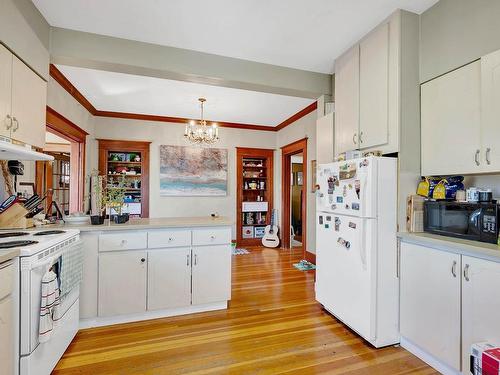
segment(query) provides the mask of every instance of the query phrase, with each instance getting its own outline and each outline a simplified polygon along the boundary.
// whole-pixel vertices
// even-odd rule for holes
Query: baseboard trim
[[[116,316],[106,317],[99,317],[84,319],[80,319],[79,326],[80,329],[84,329],[126,323],[162,318],[183,315],[204,312],[227,309],[228,305],[227,301],[222,302],[198,305],[171,309],[151,311],[147,311],[142,313]]]
[[[316,264],[316,254],[308,251],[305,251],[305,259],[310,262],[314,264]]]
[[[401,347],[413,354],[432,367],[439,372],[445,375],[459,375],[462,373],[442,362],[418,346],[402,336],[400,342]]]

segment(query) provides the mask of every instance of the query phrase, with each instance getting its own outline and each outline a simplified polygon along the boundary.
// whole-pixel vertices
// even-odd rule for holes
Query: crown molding
[[[94,116],[99,117],[103,117],[148,121],[172,123],[182,123],[184,124],[192,119],[187,118],[133,113],[97,110],[85,97],[63,74],[55,65],[50,64],[49,72],[51,77],[76,100]],[[226,122],[212,121],[207,122],[217,122],[218,126],[222,127],[249,130],[266,131],[277,132],[313,111],[318,107],[316,101],[276,126],[270,126],[251,124]]]

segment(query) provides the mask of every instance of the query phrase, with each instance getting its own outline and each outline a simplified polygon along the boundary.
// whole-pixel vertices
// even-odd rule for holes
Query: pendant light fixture
[[[197,122],[192,120],[187,123],[185,129],[185,138],[193,144],[202,145],[213,145],[219,140],[217,123],[213,123],[209,126],[204,118],[204,104],[207,100],[204,98],[199,98],[198,101],[200,102],[201,112],[201,119]]]

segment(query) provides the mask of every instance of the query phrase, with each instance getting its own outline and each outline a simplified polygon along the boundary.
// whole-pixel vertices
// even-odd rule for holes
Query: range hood
[[[32,161],[51,161],[55,159],[52,156],[35,151],[31,147],[14,144],[9,140],[4,138],[0,138],[0,160],[9,160]]]

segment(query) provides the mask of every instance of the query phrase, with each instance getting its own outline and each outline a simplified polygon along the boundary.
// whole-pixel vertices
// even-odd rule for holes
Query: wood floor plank
[[[92,374],[129,374],[133,375],[194,374],[352,374],[358,375],[399,374],[429,375],[438,373],[409,352],[396,346],[376,350],[340,322],[326,312],[314,299],[314,271],[301,272],[292,266],[301,259],[301,251],[250,248],[250,254],[233,256],[232,299],[228,310],[203,313],[83,330],[79,332],[53,372],[54,375]]]

